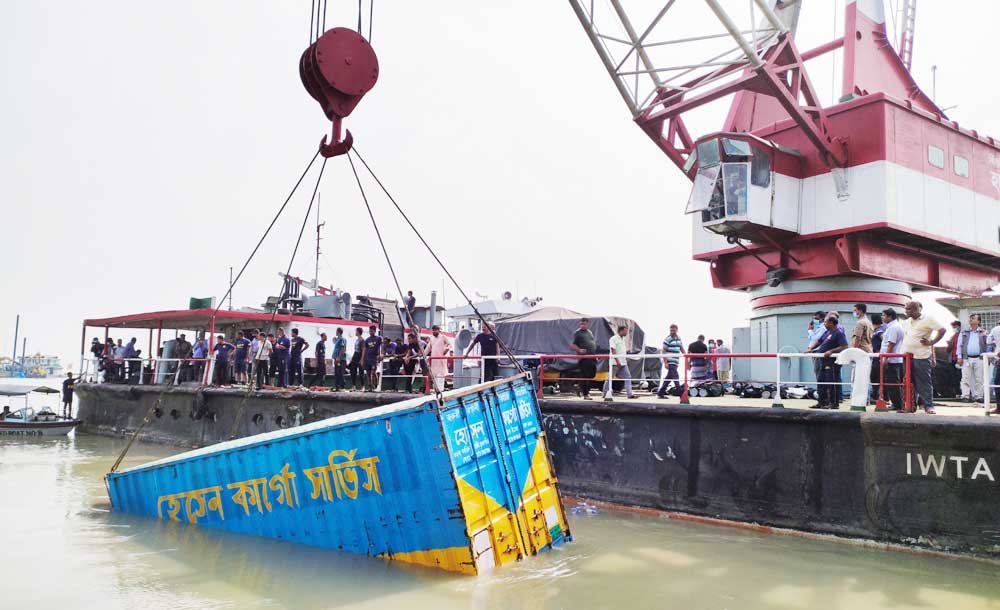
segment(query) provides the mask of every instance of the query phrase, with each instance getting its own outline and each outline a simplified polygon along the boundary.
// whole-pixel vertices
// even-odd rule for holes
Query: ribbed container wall
[[[108,487],[114,509],[190,524],[410,562],[468,574],[535,554],[569,539],[568,525],[558,493],[530,379],[521,376],[446,393],[440,405],[432,396],[419,398],[290,429],[230,441],[108,475]]]

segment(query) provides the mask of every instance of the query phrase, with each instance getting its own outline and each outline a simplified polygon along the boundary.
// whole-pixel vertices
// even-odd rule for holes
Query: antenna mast
[[[320,262],[321,248],[320,250],[321,234],[321,230],[324,225],[325,227],[325,222],[320,223],[320,213],[321,193],[317,195],[316,218],[316,247],[315,266],[313,282],[313,287],[314,295],[320,295],[320,286],[318,280],[318,275]]]

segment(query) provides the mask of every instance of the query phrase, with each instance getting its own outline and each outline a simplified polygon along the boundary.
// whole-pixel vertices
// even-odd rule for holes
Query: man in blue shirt
[[[346,363],[346,348],[347,342],[343,335],[343,328],[337,327],[332,349],[332,358],[334,365],[334,375],[335,373],[334,386],[335,390],[345,390],[345,382],[344,371]],[[324,340],[326,336],[321,336]]]
[[[203,381],[205,368],[205,364],[204,360],[207,355],[207,344],[203,335],[198,335],[197,339],[194,345],[192,353],[192,358],[195,359],[194,366],[194,378],[200,385]]]
[[[374,391],[377,386],[378,364],[381,350],[382,338],[378,335],[376,326],[373,325],[369,327],[369,336],[363,340],[362,362],[364,367],[365,391],[370,392]]]
[[[236,346],[226,341],[224,335],[217,335],[217,342],[213,348],[215,355],[215,359],[212,385],[227,385],[229,382],[229,367],[230,353],[236,349]]]
[[[248,355],[251,341],[247,339],[245,331],[239,331],[238,337],[234,343],[235,347],[235,352],[233,361],[236,383],[247,383],[248,379],[247,375]]]
[[[838,318],[829,315],[824,322],[825,331],[818,345],[810,352],[824,355],[820,359],[819,380],[818,389],[819,399],[817,404],[810,407],[817,409],[838,409],[841,399],[840,382],[840,365],[836,365],[836,355],[848,347],[848,343],[845,332],[838,326]]]
[[[326,333],[320,333],[320,339],[315,346],[314,353],[315,371],[307,385],[311,387],[314,386],[325,386],[326,370],[326,343],[327,337]]]
[[[288,368],[291,343],[289,338],[285,334],[283,327],[278,327],[277,332],[277,336],[274,347],[274,352],[276,355],[276,365],[277,370],[275,375],[276,379],[274,385],[278,387],[286,387],[288,384]]]
[[[362,358],[364,350],[364,341],[363,330],[360,326],[355,329],[355,336],[352,356],[348,368],[350,372],[351,384],[351,390],[354,391],[360,389],[359,382],[363,384],[365,376]]]
[[[487,322],[484,323],[482,332],[477,335],[470,344],[465,354],[467,357],[477,343],[480,347],[481,364],[484,372],[483,381],[493,381],[498,375],[498,341],[491,324]]]
[[[126,379],[128,383],[133,384],[137,382],[142,362],[138,360],[139,354],[135,346],[137,340],[134,336],[125,347],[123,355],[124,359],[124,364],[127,368]]]
[[[961,367],[962,373],[961,387],[962,391],[962,397],[974,402],[981,402],[983,398],[983,360],[980,355],[987,353],[988,333],[980,325],[980,319],[978,314],[972,314],[969,319],[969,328],[960,333],[957,348],[957,364]]]
[[[290,341],[288,379],[288,384],[292,386],[301,386],[304,381],[302,366],[302,353],[309,348],[309,343],[303,338],[299,336],[299,331],[296,327],[290,330],[292,335]]]
[[[679,390],[682,386],[679,379],[678,368],[680,359],[679,355],[684,353],[683,343],[678,334],[678,325],[672,324],[669,328],[670,332],[668,336],[664,339],[661,351],[664,354],[669,354],[662,360],[666,367],[666,373],[660,386],[657,393],[658,398],[665,398],[669,387],[672,381]]]

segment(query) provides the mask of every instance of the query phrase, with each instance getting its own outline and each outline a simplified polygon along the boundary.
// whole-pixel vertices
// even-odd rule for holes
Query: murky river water
[[[570,515],[576,541],[553,552],[478,578],[452,576],[434,571],[284,543],[110,513],[102,477],[125,443],[120,440],[81,435],[59,440],[0,440],[0,523],[2,527],[0,608],[22,609],[307,608],[437,609],[691,609],[793,608],[862,610],[868,608],[1000,608],[1000,569],[996,565],[907,555],[612,512]],[[166,447],[136,444],[125,464],[134,464],[177,451]]]

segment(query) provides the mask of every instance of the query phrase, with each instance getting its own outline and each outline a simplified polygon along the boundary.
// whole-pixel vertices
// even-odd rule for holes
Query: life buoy
[[[870,390],[870,376],[872,361],[870,354],[859,348],[852,347],[840,352],[837,356],[836,361],[837,365],[854,364],[854,377],[852,382],[851,401],[851,407],[867,407]]]

